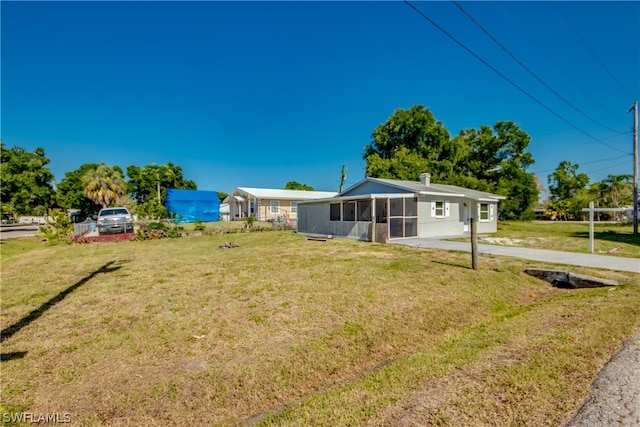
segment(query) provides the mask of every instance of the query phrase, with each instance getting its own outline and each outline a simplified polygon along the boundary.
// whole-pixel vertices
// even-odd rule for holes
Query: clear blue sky
[[[533,137],[529,149],[537,163],[531,168],[546,184],[546,177],[564,159],[576,164],[596,182],[610,174],[632,174],[632,113],[625,112],[640,96],[640,2],[463,2],[461,7],[535,75],[570,104],[562,100],[519,65],[451,2],[413,2],[425,15],[536,100],[517,89],[403,2],[10,2],[0,2],[2,31],[1,138],[8,147],[17,145],[28,150],[44,147],[57,182],[86,162],[122,166],[173,163],[182,167],[186,178],[196,181],[199,189],[230,192],[237,186],[282,188],[289,179],[308,184],[319,190],[338,190],[341,165],[347,165],[347,187],[364,178],[363,147],[371,141],[371,132],[398,108],[427,105],[453,136],[463,129],[511,119]]]

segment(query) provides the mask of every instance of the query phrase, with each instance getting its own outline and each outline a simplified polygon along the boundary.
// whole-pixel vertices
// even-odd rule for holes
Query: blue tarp
[[[199,219],[204,222],[210,222],[219,221],[220,214],[219,210],[220,206],[220,200],[217,192],[211,191],[167,189],[166,209],[175,216],[175,222],[180,223],[192,223]]]

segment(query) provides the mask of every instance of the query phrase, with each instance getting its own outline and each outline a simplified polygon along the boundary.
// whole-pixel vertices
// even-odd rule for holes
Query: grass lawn
[[[619,280],[618,288],[559,290],[522,272],[526,267],[546,267],[542,263],[480,256],[480,271],[472,271],[468,254],[344,240],[310,241],[291,232],[275,231],[101,244],[46,246],[37,239],[0,241],[2,276],[0,325],[3,331],[0,412],[68,413],[78,425],[305,425],[555,425],[565,423],[587,395],[591,382],[619,345],[640,328],[640,275],[575,267],[572,271]],[[241,246],[222,250],[221,243],[235,241]]]
[[[584,253],[589,253],[589,222],[583,222],[541,221],[531,222],[500,221],[498,225],[498,232],[494,234],[479,236],[478,243],[506,245]],[[607,223],[594,223],[594,254],[619,256],[633,258],[640,258],[640,236],[633,236],[633,224]]]

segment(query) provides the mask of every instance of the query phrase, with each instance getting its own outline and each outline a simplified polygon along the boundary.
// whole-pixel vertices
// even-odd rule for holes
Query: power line
[[[561,148],[555,150],[547,151],[543,151],[542,153],[538,153],[538,155],[545,155],[568,150],[594,143],[597,141],[593,141],[586,144],[584,143],[577,144],[569,146],[564,146]],[[613,135],[608,137],[602,138],[603,140],[615,138],[619,138],[622,136],[620,135]],[[632,131],[628,131],[625,135],[629,135]],[[541,139],[541,136],[536,137]],[[536,139],[533,136],[532,139]]]
[[[615,165],[610,166],[596,170],[592,171],[590,171],[591,174],[599,172],[606,170],[609,170],[616,167],[626,165],[628,165],[628,162],[622,162],[624,163],[619,163]]]
[[[561,10],[555,2],[553,2],[554,6],[565,20],[569,26],[574,32],[593,56],[600,64],[602,67],[626,94],[630,96],[632,100],[634,97],[620,82],[613,74],[586,41],[573,25],[565,14]]]
[[[580,128],[547,106],[535,97],[514,82],[494,67],[448,32],[420,10],[407,0],[404,0],[404,2],[426,20],[446,35],[457,44],[497,74],[502,78],[528,97],[546,110],[584,135],[616,151],[622,152],[626,154],[626,152],[604,142],[596,138]]]
[[[615,132],[622,133],[600,122],[583,111],[576,106],[560,94],[527,66],[508,49],[501,43],[487,30],[468,12],[456,1],[452,0],[452,3],[473,23],[482,31],[498,46],[529,74],[560,99],[580,114],[594,123],[610,131]]]
[[[577,163],[578,166],[583,166],[596,163],[605,162],[612,162],[631,155],[632,154],[626,154],[621,156],[613,158],[606,159],[602,159],[586,162],[581,163]],[[557,170],[557,168],[552,168],[554,169],[549,169],[531,172],[534,173],[542,173],[549,172]],[[626,162],[616,165],[607,167],[607,168],[601,170],[609,169],[609,168],[626,164],[628,163]]]
[[[549,54],[546,51],[522,26],[501,7],[499,3],[494,0],[494,4],[512,23],[515,27],[519,29],[524,36],[528,39],[530,43],[537,47],[540,52],[553,64],[568,78],[586,95],[597,104],[612,117],[622,124],[627,125],[623,120],[612,112],[594,96],[583,86],[563,67]]]

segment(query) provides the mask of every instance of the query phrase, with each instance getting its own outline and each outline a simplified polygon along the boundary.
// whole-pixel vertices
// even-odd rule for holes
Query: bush
[[[48,243],[53,244],[61,241],[65,241],[69,243],[73,241],[73,227],[66,213],[59,209],[53,209],[49,212],[50,222],[38,228],[39,230],[47,241]]]
[[[206,226],[204,224],[201,219],[197,219],[194,223],[194,230],[197,231],[203,232],[206,230]]]

